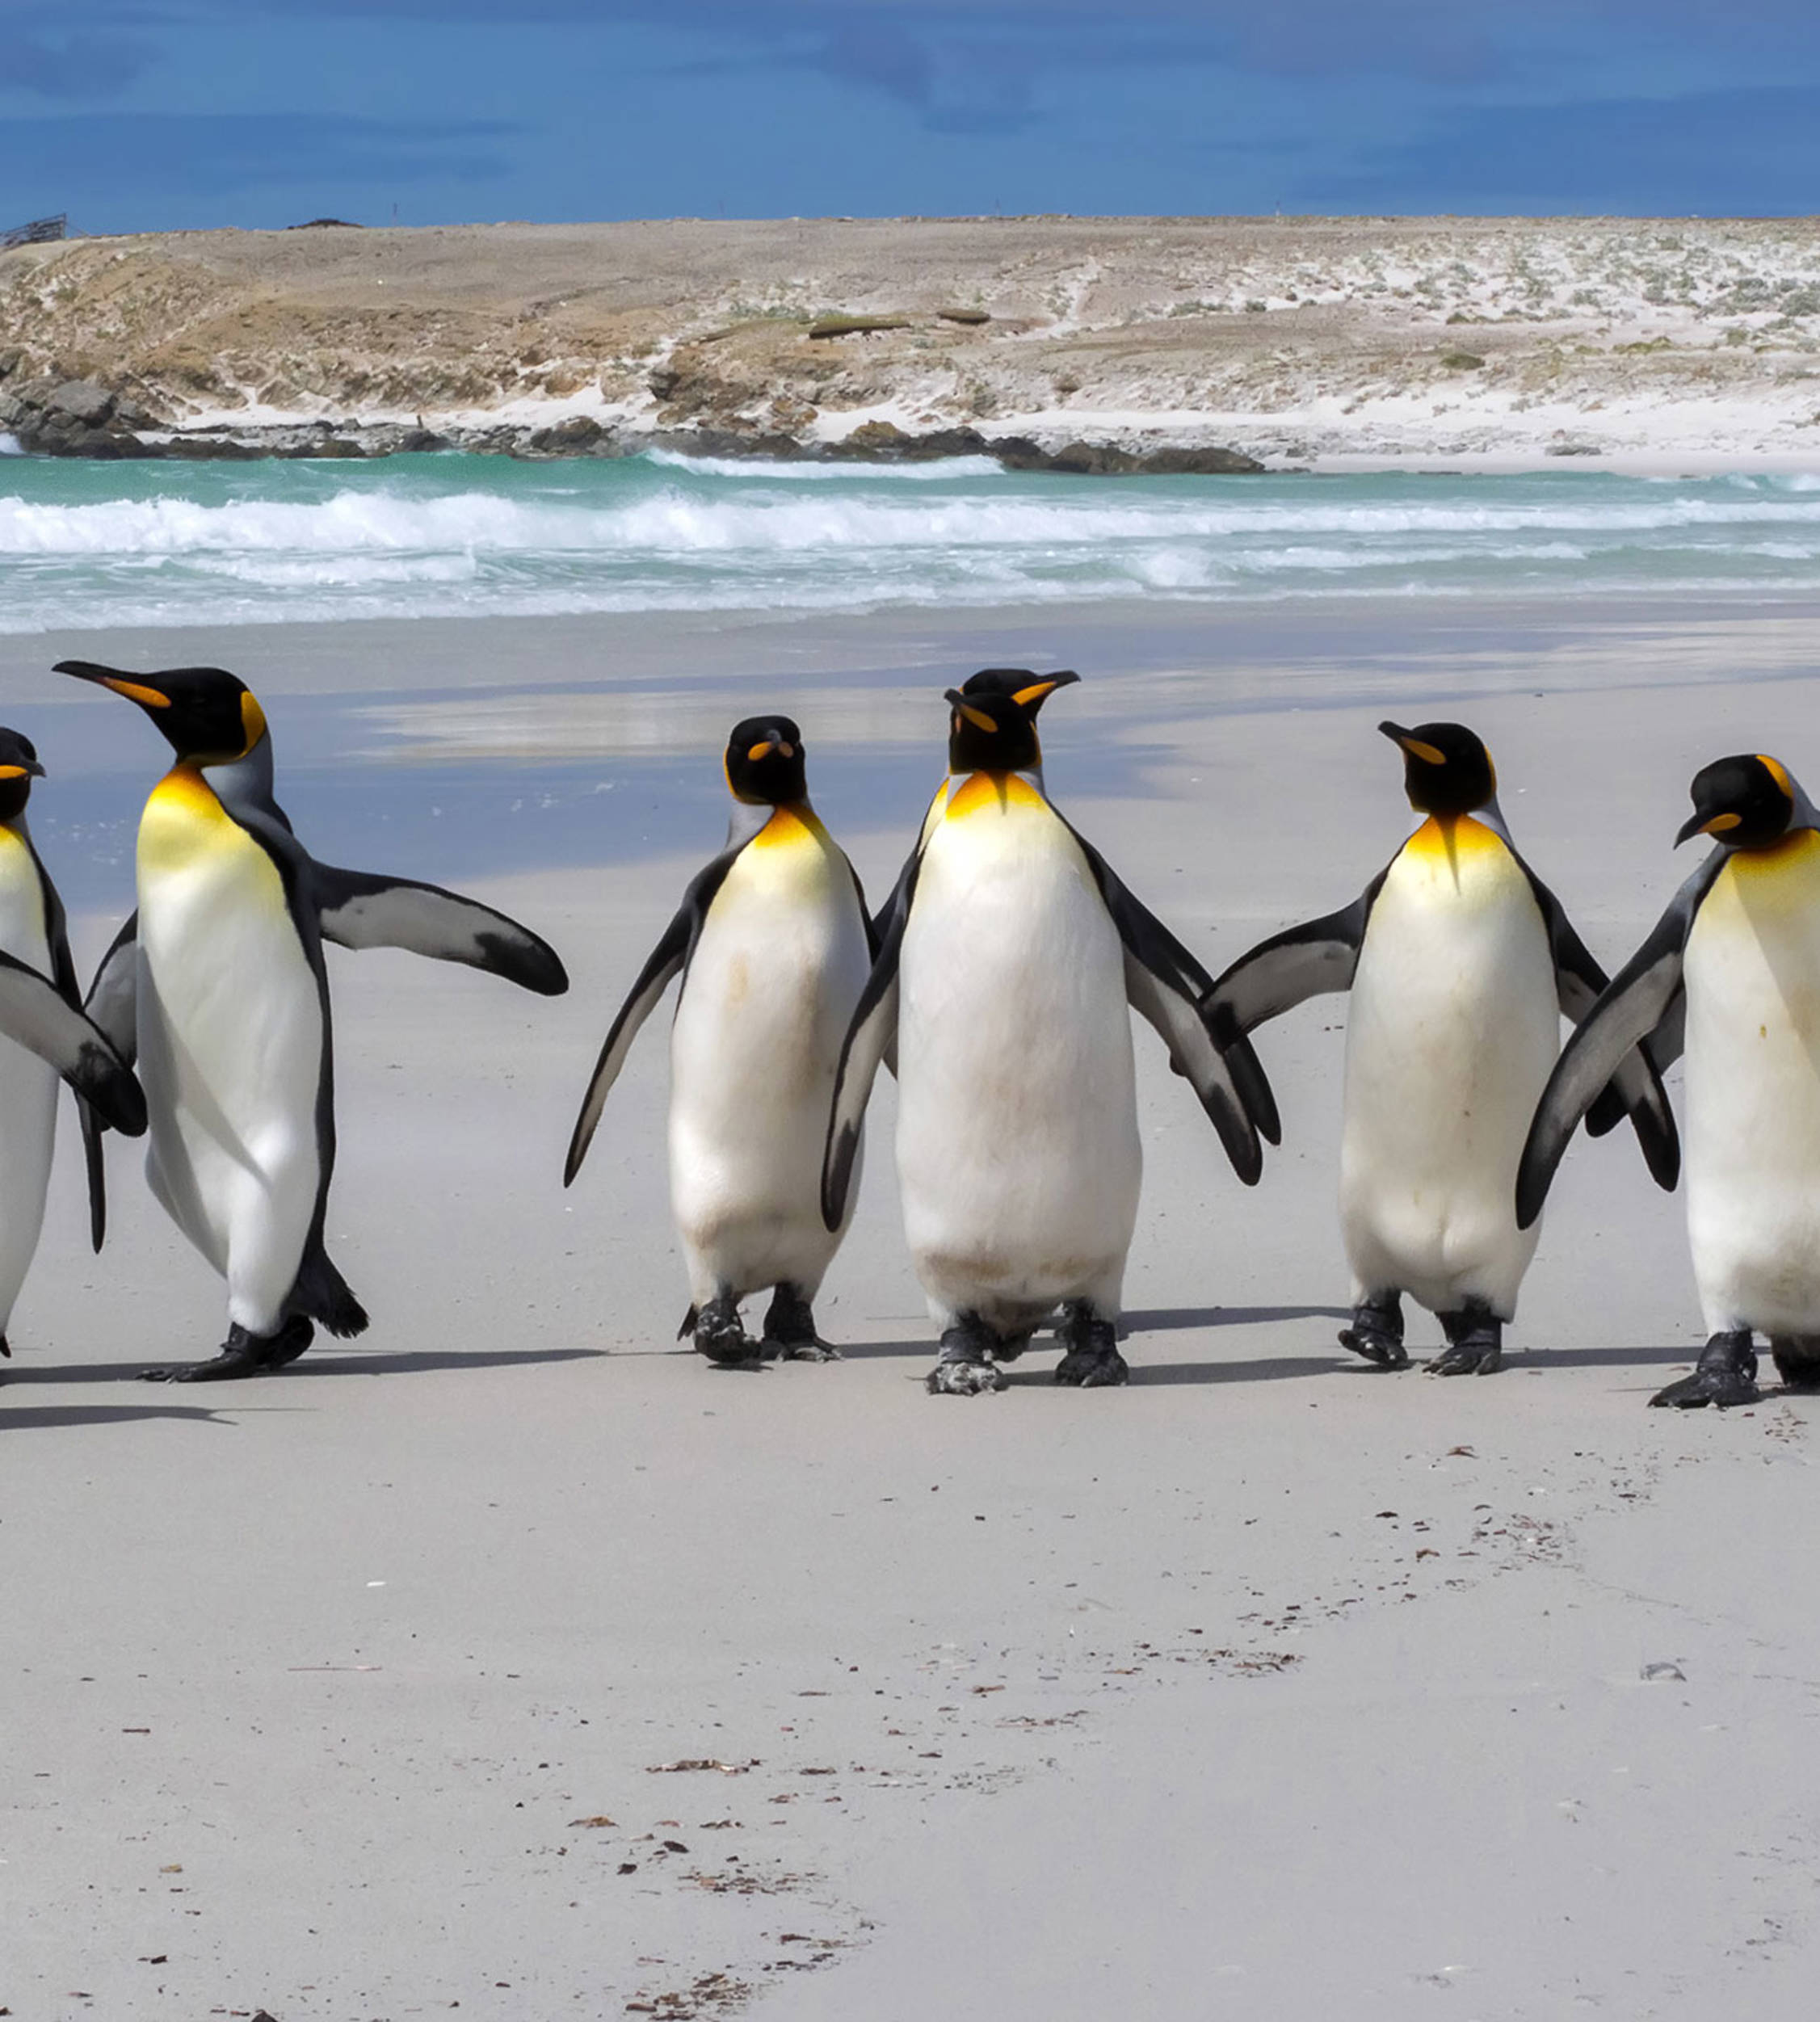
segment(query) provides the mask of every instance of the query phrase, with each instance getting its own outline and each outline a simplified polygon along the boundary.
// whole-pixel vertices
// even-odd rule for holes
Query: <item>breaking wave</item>
[[[658,454],[618,461],[522,464],[464,456],[398,459],[369,466],[276,461],[227,466],[10,460],[0,483],[0,630],[482,614],[690,610],[811,611],[1135,597],[1210,599],[1344,594],[1510,595],[1815,587],[1820,582],[1820,477],[1630,478],[1584,472],[1491,477],[1413,475],[1094,479],[1006,473],[982,458],[885,467],[722,461]]]

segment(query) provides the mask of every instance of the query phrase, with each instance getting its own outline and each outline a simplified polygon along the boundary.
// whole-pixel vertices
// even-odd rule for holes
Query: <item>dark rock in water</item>
[[[1112,445],[1076,441],[1053,453],[1046,467],[1058,473],[1093,476],[1129,474],[1141,469],[1141,460],[1132,453]]]
[[[933,458],[945,458],[998,454],[995,447],[976,429],[966,427],[931,431],[918,439],[919,454]]]
[[[1037,471],[1051,468],[1051,456],[1031,439],[1016,436],[1004,436],[984,440],[984,452],[996,458],[1004,468],[1015,471]]]
[[[448,439],[427,428],[413,428],[401,436],[395,446],[396,452],[401,453],[430,453],[441,451],[449,448]]]
[[[365,458],[368,452],[359,441],[347,437],[330,435],[317,441],[299,446],[288,452],[293,456],[306,458],[348,460]]]
[[[792,436],[771,433],[758,433],[713,427],[696,427],[658,431],[637,446],[664,449],[678,454],[701,458],[742,458],[776,460],[802,460],[803,447]]]
[[[273,453],[258,447],[220,436],[177,435],[161,447],[158,452],[170,458],[188,460],[250,460]]]
[[[579,414],[532,433],[525,447],[532,452],[552,456],[615,453],[615,446],[608,431],[591,417]]]
[[[1091,476],[1216,474],[1245,474],[1261,473],[1266,466],[1243,453],[1221,447],[1171,448],[1137,452],[1109,443],[1076,441],[1051,452],[1024,438],[1002,438],[987,442],[984,448],[1009,469]]]
[[[1138,460],[1144,473],[1159,475],[1219,475],[1262,473],[1267,467],[1259,460],[1243,452],[1222,447],[1159,448],[1143,454]]]

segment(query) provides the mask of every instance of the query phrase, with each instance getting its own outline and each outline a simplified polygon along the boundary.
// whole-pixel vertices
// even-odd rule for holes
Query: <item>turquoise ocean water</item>
[[[1814,475],[1645,479],[1569,469],[1523,475],[1417,474],[1097,479],[1007,473],[982,459],[895,467],[707,461],[665,456],[546,464],[443,454],[371,462],[95,463],[0,456],[0,631],[440,616],[724,610],[827,612],[1110,599],[1253,600],[1347,595],[1555,597],[1692,591],[1810,594],[1820,582],[1820,456]]]

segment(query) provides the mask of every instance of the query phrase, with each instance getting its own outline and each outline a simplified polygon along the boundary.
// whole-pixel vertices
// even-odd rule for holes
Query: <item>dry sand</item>
[[[1654,1190],[1626,1134],[1570,1154],[1500,1377],[1454,1383],[1374,1374],[1333,1345],[1346,1284],[1333,1207],[1343,1003],[1313,1005],[1263,1035],[1287,1140],[1246,1193],[1146,1032],[1138,1039],[1147,1188],[1129,1281],[1133,1382],[1122,1392],[1058,1391],[1039,1351],[996,1398],[926,1398],[930,1338],[897,1228],[885,1090],[859,1216],[821,1310],[843,1364],[719,1373],[670,1344],[685,1294],[663,1204],[662,1036],[641,1041],[576,1189],[560,1189],[561,1150],[602,1028],[721,822],[714,738],[735,687],[797,706],[824,806],[882,892],[939,763],[939,687],[974,658],[1073,647],[1089,679],[1048,713],[1050,787],[1074,820],[1217,969],[1262,931],[1351,897],[1404,834],[1394,759],[1370,730],[1385,705],[1469,714],[1496,752],[1513,830],[1608,964],[1626,954],[1688,867],[1668,849],[1693,767],[1721,750],[1768,748],[1814,776],[1811,612],[1441,612],[1363,605],[1127,631],[1010,614],[865,642],[860,627],[739,627],[680,641],[662,628],[422,628],[411,657],[360,628],[178,641],[256,680],[279,738],[359,673],[394,691],[343,722],[402,760],[457,725],[477,764],[465,823],[497,820],[498,716],[515,695],[582,727],[591,669],[650,697],[649,777],[672,808],[642,857],[601,813],[602,863],[531,867],[482,888],[558,942],[576,987],[555,1004],[401,956],[334,956],[343,1139],[330,1238],[375,1325],[276,1377],[205,1391],[142,1389],[132,1371],[219,1339],[220,1288],[162,1219],[117,1144],[109,1250],[88,1258],[71,1133],[0,1398],[6,1587],[0,2003],[15,2016],[484,2017],[756,2013],[798,2018],[1275,2018],[1805,2017],[1813,2008],[1820,1643],[1801,1570],[1819,1514],[1811,1400],[1683,1416],[1642,1408],[1698,1338],[1678,1202]],[[143,726],[40,675],[61,643],[6,640],[0,679],[66,790],[134,797],[154,764]],[[356,767],[348,790],[413,805],[410,763]],[[443,831],[419,819],[386,861],[433,876]],[[717,700],[664,717],[679,654]],[[116,832],[97,833],[87,875],[125,886]],[[90,960],[111,923],[78,922]]]

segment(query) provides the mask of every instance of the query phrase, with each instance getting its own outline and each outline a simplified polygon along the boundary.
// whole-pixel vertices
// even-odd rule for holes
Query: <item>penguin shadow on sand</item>
[[[131,1406],[102,1405],[61,1405],[37,1407],[0,1403],[0,1437],[34,1428],[55,1430],[154,1419],[196,1420],[230,1429],[233,1421],[204,1407],[156,1404]]]

